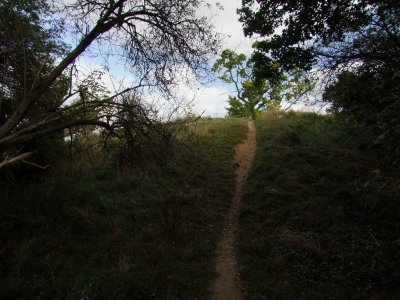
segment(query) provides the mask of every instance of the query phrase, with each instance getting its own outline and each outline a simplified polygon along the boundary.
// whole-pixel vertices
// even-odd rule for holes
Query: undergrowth
[[[83,158],[53,166],[42,175],[22,180],[2,178],[0,189],[0,299],[199,299],[208,297],[215,273],[213,263],[215,255],[217,238],[222,228],[222,217],[228,209],[234,183],[233,146],[245,136],[246,124],[241,120],[201,120],[195,125],[196,141],[161,165],[147,166],[145,171],[117,173],[116,164],[110,162],[102,165],[90,164]]]
[[[258,147],[255,162],[249,175],[239,222],[239,259],[241,267],[241,277],[245,284],[247,299],[400,299],[400,202],[400,196],[398,170],[383,170],[379,153],[368,148],[370,135],[355,125],[336,122],[335,118],[328,115],[324,116],[311,113],[287,113],[267,112],[257,122],[257,137]]]

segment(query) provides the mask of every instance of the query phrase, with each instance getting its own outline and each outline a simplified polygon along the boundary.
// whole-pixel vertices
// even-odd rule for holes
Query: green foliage
[[[272,81],[256,79],[254,76],[252,60],[248,60],[244,54],[238,54],[228,49],[222,52],[220,58],[217,59],[213,67],[214,72],[223,72],[219,78],[224,82],[229,84],[233,84],[236,90],[236,96],[229,96],[227,111],[228,111],[228,116],[254,119],[260,115],[261,111],[280,107],[282,101],[285,101],[290,106],[298,101],[313,89],[313,85],[298,68],[284,74],[281,72],[279,80]],[[278,65],[274,68],[278,70]]]
[[[243,120],[201,120],[195,124],[190,124],[188,129],[196,137],[191,144],[182,145],[162,164],[148,165],[145,170],[131,169],[120,173],[113,160],[95,160],[91,154],[94,148],[77,156],[71,161],[61,162],[58,166],[33,180],[6,181],[0,173],[0,245],[0,299],[7,299],[201,299],[209,297],[209,288],[214,278],[214,262],[217,239],[223,226],[223,217],[228,210],[234,183],[233,146],[245,137],[246,125]]]
[[[273,99],[268,97],[268,93],[272,88],[267,81],[254,81],[252,75],[252,64],[250,60],[248,60],[244,54],[238,54],[231,50],[227,49],[221,53],[221,57],[217,59],[213,67],[213,72],[223,72],[219,78],[224,82],[229,84],[233,84],[236,90],[236,96],[230,96],[228,101],[229,105],[227,109],[229,116],[255,119],[261,110],[274,106],[279,105],[280,99],[277,98]]]
[[[54,64],[55,59],[64,52],[65,48],[61,42],[57,38],[57,32],[61,29],[55,24],[50,24],[46,21],[46,15],[49,14],[49,6],[46,1],[35,1],[7,0],[1,2],[0,7],[0,43],[2,46],[0,49],[0,55],[4,58],[0,62],[0,67],[2,71],[0,75],[0,95],[1,99],[0,112],[0,124],[4,123],[21,101],[34,78],[47,75]],[[56,84],[43,95],[44,100],[33,108],[28,118],[33,118],[40,112],[42,112],[52,106],[63,97],[66,92],[66,80],[63,76]]]
[[[245,118],[249,118],[254,119],[258,117],[260,113],[260,110],[254,110],[252,106],[247,103],[248,102],[244,103],[238,99],[239,98],[233,96],[229,96],[228,101],[228,105],[230,105],[226,108],[227,112],[227,115],[231,117]]]
[[[383,1],[342,1],[334,4],[327,0],[311,1],[297,1],[265,0],[249,1],[245,0],[239,12],[240,19],[244,24],[244,30],[247,35],[258,34],[265,39],[258,42],[252,59],[254,63],[254,71],[256,78],[276,78],[275,66],[279,64],[279,69],[288,70],[296,67],[309,71],[313,66],[334,72],[335,76],[326,90],[324,99],[333,104],[334,112],[341,112],[359,121],[367,121],[368,125],[375,135],[375,146],[380,146],[387,151],[386,160],[390,163],[399,163],[398,129],[400,122],[399,117],[395,117],[397,104],[400,100],[398,73],[400,66],[400,53],[399,49],[400,33],[399,29],[400,19],[400,2],[395,0]],[[261,4],[255,6],[254,2]]]
[[[55,61],[67,48],[59,41],[58,36],[62,31],[59,22],[51,22],[46,19],[50,12],[50,7],[46,1],[35,1],[7,0],[0,2],[0,54],[2,58],[0,62],[1,71],[0,76],[0,127],[9,119],[25,97],[35,78],[47,76],[55,65]],[[0,160],[22,150],[32,152],[36,163],[50,163],[63,153],[59,149],[64,137],[59,131],[55,131],[48,137],[25,143],[23,149],[20,144],[17,150],[12,148],[6,150],[0,146]],[[68,76],[60,76],[54,83],[41,97],[41,102],[31,106],[29,111],[19,125],[20,130],[44,119],[44,112],[52,109],[62,100],[68,89]]]
[[[379,155],[366,148],[373,137],[356,123],[344,122],[331,115],[318,115],[311,113],[303,113],[271,111],[261,116],[257,121],[257,154],[247,181],[239,222],[239,262],[242,268],[241,277],[245,285],[248,299],[367,299],[374,297],[385,299],[397,299],[400,295],[397,286],[400,279],[397,267],[400,262],[398,254],[397,233],[400,229],[398,219],[400,208],[398,201],[400,195],[398,169],[379,169]]]
[[[315,83],[308,77],[306,73],[297,68],[295,68],[283,74],[282,75],[281,80],[277,83],[276,83],[272,92],[274,97],[281,98],[281,102],[286,105],[282,108],[285,111],[289,110],[294,104],[301,103],[307,103],[309,94],[315,87]]]
[[[339,74],[337,82],[327,87],[323,96],[326,101],[332,103],[332,110],[337,113],[343,116],[353,118],[369,127],[375,136],[374,147],[380,147],[384,151],[383,157],[388,165],[400,163],[400,146],[398,142],[400,139],[400,116],[399,112],[400,96],[400,90],[399,77],[396,72],[390,69],[385,69],[378,72],[375,70],[368,70],[356,73],[348,71]]]
[[[394,0],[380,2],[374,1],[347,1],[339,2],[334,5],[329,1],[323,0],[308,2],[298,0],[289,2],[281,0],[245,0],[242,7],[239,11],[241,21],[244,25],[244,31],[246,35],[257,34],[266,39],[257,43],[255,57],[258,74],[261,78],[269,78],[272,74],[273,65],[278,62],[283,69],[287,71],[296,67],[306,70],[310,70],[316,59],[326,59],[331,66],[335,68],[342,64],[354,66],[354,61],[376,64],[395,62],[398,66],[399,56],[396,52],[399,35],[397,31],[399,11],[399,2]],[[258,7],[253,3],[258,2]],[[277,28],[281,28],[278,33]]]
[[[209,53],[213,53],[219,42],[207,18],[197,18],[196,11],[204,2],[196,0],[181,0],[168,3],[159,2],[140,5],[128,0],[99,2],[95,1],[37,1],[7,0],[0,3],[0,21],[1,63],[2,71],[0,75],[0,168],[8,167],[25,161],[34,154],[36,149],[32,144],[40,143],[41,138],[61,132],[66,129],[87,126],[111,135],[124,129],[131,124],[131,120],[122,119],[132,111],[140,113],[135,118],[140,120],[141,128],[128,128],[131,132],[137,130],[147,130],[157,118],[145,107],[134,107],[125,99],[133,93],[146,92],[163,95],[165,99],[172,100],[177,96],[170,89],[179,79],[174,75],[184,65],[198,76],[204,75],[208,61]],[[118,87],[113,95],[89,95],[92,99],[87,106],[86,98],[98,85],[96,79],[82,84],[82,76],[74,65],[81,54],[97,41],[100,49],[91,53],[95,56],[121,58],[126,62],[125,66],[131,71],[136,81],[128,88]],[[73,49],[66,49],[60,41],[60,37],[68,39],[68,33],[64,37],[65,28],[74,33],[75,40]],[[81,96],[79,101],[70,101],[77,95]],[[108,68],[108,62],[104,62],[104,70]]]

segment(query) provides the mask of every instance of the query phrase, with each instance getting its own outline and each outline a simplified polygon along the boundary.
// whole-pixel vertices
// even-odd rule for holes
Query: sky
[[[252,45],[255,40],[244,36],[243,32],[242,25],[238,20],[239,16],[237,15],[236,10],[241,7],[241,0],[220,0],[216,1],[209,0],[208,2],[212,4],[210,8],[199,11],[199,15],[209,17],[214,25],[217,32],[221,33],[223,37],[221,51],[225,49],[231,49],[238,53],[243,53],[249,56],[252,52]],[[192,108],[192,112],[203,116],[222,117],[226,116],[226,108],[229,95],[234,95],[234,90],[233,86],[223,83],[215,74],[215,79],[206,84],[194,83],[190,85],[184,84],[180,84],[177,92],[181,98],[186,98],[188,102],[190,101]],[[113,79],[108,75],[104,75],[102,78],[106,85],[111,90],[115,90],[115,82],[119,82],[123,81],[127,87],[133,80],[125,70],[123,64],[115,63],[111,65],[110,71],[113,75]],[[91,58],[86,54],[79,62],[80,69],[87,74],[94,70],[99,68],[98,61],[96,64],[96,59]],[[223,9],[217,9],[216,3],[220,4]],[[294,106],[295,109],[302,109],[305,107]],[[212,67],[213,61],[210,61],[210,68]]]
[[[241,0],[221,0],[217,2],[222,5],[223,10],[218,11],[216,16],[211,19],[217,31],[222,33],[225,37],[222,49],[231,49],[238,53],[243,53],[250,56],[253,51],[252,46],[256,39],[245,37],[243,32],[242,23],[239,22],[236,10],[241,7]],[[198,113],[202,113],[207,116],[216,117],[222,117],[226,115],[226,107],[229,94],[234,94],[234,90],[233,86],[227,85],[217,79],[211,85],[205,86],[197,86],[198,90],[194,102],[193,110]],[[302,103],[298,103],[290,107],[296,110],[314,111],[322,113],[326,109],[315,105],[307,106]],[[321,90],[317,88],[311,93],[310,97],[316,99],[320,99]],[[193,95],[188,87],[186,93]],[[276,32],[280,32],[282,28],[278,28]],[[282,103],[282,107],[285,107],[287,103]]]
[[[238,20],[238,16],[235,11],[241,6],[241,0],[221,0],[215,1],[209,0],[208,2],[212,4],[211,9],[206,9],[199,11],[199,14],[210,18],[217,32],[221,33],[223,37],[221,51],[228,48],[240,53],[251,54],[252,50],[251,46],[254,40],[245,37],[242,29],[242,25]],[[224,83],[215,76],[215,79],[206,84],[194,83],[189,86],[186,84],[180,84],[178,92],[181,97],[185,97],[189,101],[191,101],[193,112],[204,116],[219,117],[224,117],[226,114],[226,107],[229,94],[233,92],[233,87]],[[112,64],[110,71],[113,75],[113,79],[108,75],[103,75],[102,80],[111,91],[115,89],[115,82],[124,81],[125,85],[129,85],[132,80],[122,64]],[[78,62],[80,71],[84,74],[88,74],[96,69],[99,69],[100,60],[95,59],[86,54]],[[216,5],[217,1],[221,5],[223,9],[217,9]],[[210,69],[212,66],[213,61],[210,61]]]
[[[243,53],[247,55],[250,55],[252,51],[251,45],[253,44],[254,40],[244,36],[243,32],[242,25],[238,20],[238,16],[236,11],[241,5],[241,0],[220,0],[219,2],[223,8],[222,10],[215,11],[216,15],[211,19],[217,31],[223,34],[225,38],[222,44],[222,49],[231,49],[238,53]],[[229,94],[233,91],[232,87],[216,79],[213,83],[206,86],[199,85],[194,102],[193,110],[197,113],[202,113],[206,116],[218,117],[222,117],[226,115],[226,107]]]
[[[245,37],[243,32],[242,23],[239,22],[236,10],[241,7],[241,0],[219,0],[218,3],[222,4],[223,10],[215,11],[216,15],[211,18],[216,30],[225,36],[223,43],[222,49],[231,49],[238,53],[243,53],[250,56],[253,51],[252,46],[256,38]],[[193,110],[197,113],[202,113],[206,116],[217,117],[224,117],[226,114],[226,108],[229,94],[235,95],[233,86],[224,83],[217,78],[212,83],[206,86],[198,85],[194,87],[197,89],[195,96]],[[303,103],[298,103],[291,106],[291,109],[297,110],[312,111],[320,113],[324,113],[327,107],[318,105],[307,105]],[[311,99],[316,100],[321,98],[322,89],[321,91],[322,84],[317,82],[316,87],[310,95]],[[193,89],[184,86],[183,91],[188,95],[193,96]],[[286,107],[287,103],[283,102],[282,107]],[[276,32],[280,32],[283,28],[278,28]],[[218,1],[212,1],[215,3]]]

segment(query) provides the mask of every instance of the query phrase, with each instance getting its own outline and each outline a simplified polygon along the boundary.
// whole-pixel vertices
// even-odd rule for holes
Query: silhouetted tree
[[[349,67],[356,68],[362,65],[379,66],[383,64],[400,67],[400,37],[399,26],[400,4],[397,0],[379,1],[370,0],[362,1],[347,0],[343,1],[335,1],[321,0],[313,1],[253,0],[243,0],[243,7],[239,9],[240,19],[244,26],[244,34],[249,35],[256,34],[266,38],[257,44],[254,60],[260,76],[265,78],[274,74],[273,66],[277,64],[285,70],[291,70],[294,66],[308,71],[316,62],[320,66],[328,67],[333,69]]]
[[[333,111],[351,116],[369,126],[376,136],[375,144],[384,146],[389,156],[400,157],[400,89],[399,73],[400,65],[400,2],[395,0],[381,1],[370,0],[360,1],[351,0],[337,1],[319,0],[315,1],[251,0],[243,0],[243,7],[239,10],[240,18],[244,25],[245,35],[259,34],[264,39],[257,43],[255,52],[252,59],[255,63],[255,72],[258,78],[277,78],[277,64],[280,70],[287,70],[297,67],[308,71],[314,66],[329,75],[328,87],[323,98],[331,103]]]

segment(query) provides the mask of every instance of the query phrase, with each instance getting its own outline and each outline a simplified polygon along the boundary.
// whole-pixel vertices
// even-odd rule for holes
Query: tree
[[[256,82],[252,77],[252,62],[246,58],[246,54],[238,54],[231,50],[227,49],[221,53],[221,57],[217,59],[213,67],[213,72],[219,72],[223,71],[222,75],[219,77],[223,82],[234,85],[236,92],[236,96],[229,96],[229,107],[227,108],[229,116],[241,117],[255,119],[261,109],[265,109],[272,106],[279,105],[280,99],[276,98],[269,98],[265,95],[271,88],[268,82],[264,80]],[[274,93],[270,93],[271,97]]]
[[[310,79],[308,75],[304,72],[297,68],[295,68],[282,74],[280,82],[276,84],[275,93],[278,94],[281,99],[281,103],[285,104],[282,110],[286,111],[292,108],[294,104],[306,103],[309,101],[308,97],[310,93],[314,90],[315,86],[314,80]]]
[[[345,71],[339,74],[336,81],[327,87],[323,95],[324,100],[332,104],[331,108],[335,113],[345,117],[353,119],[369,127],[376,137],[374,144],[383,148],[386,152],[387,163],[391,165],[400,164],[400,146],[399,142],[400,138],[400,79],[398,74],[393,74],[392,70],[380,70],[379,74],[372,71],[357,72]]]
[[[225,83],[232,84],[235,88],[236,92],[236,96],[229,96],[228,116],[241,117],[255,119],[259,114],[261,110],[280,107],[283,100],[286,104],[286,109],[288,109],[313,89],[313,85],[310,80],[305,77],[303,72],[298,69],[294,69],[279,75],[279,80],[270,81],[265,79],[259,80],[254,76],[253,67],[253,63],[251,59],[247,59],[245,54],[238,54],[231,50],[227,49],[222,52],[220,58],[217,59],[213,67],[214,72],[223,72],[219,78]]]
[[[400,59],[400,2],[395,0],[381,1],[370,0],[362,1],[349,0],[343,1],[319,0],[315,1],[251,0],[243,0],[243,7],[239,10],[240,18],[244,25],[244,31],[246,35],[258,34],[265,39],[258,43],[253,58],[255,62],[255,72],[259,78],[275,78],[276,64],[281,69],[286,70],[298,67],[304,70],[310,70],[313,66],[324,71],[328,79],[328,84],[323,98],[332,104],[333,112],[345,114],[369,126],[376,136],[376,144],[385,145],[388,152],[400,157],[397,132],[400,125],[398,110],[400,99],[400,83],[399,79]]]
[[[400,67],[400,33],[398,29],[400,4],[397,0],[379,1],[372,0],[362,1],[347,0],[343,1],[336,1],[320,0],[316,1],[250,0],[244,0],[242,8],[238,11],[240,15],[240,21],[243,22],[245,35],[257,34],[266,39],[258,43],[255,59],[257,68],[260,76],[270,76],[272,67],[278,63],[285,71],[297,67],[307,71],[317,62],[327,67],[335,69],[367,64],[377,66],[382,64]],[[256,1],[259,6],[253,6]]]
[[[53,66],[56,57],[65,52],[65,46],[57,40],[55,33],[58,29],[57,22],[52,23],[42,20],[47,14],[49,7],[45,1],[33,1],[7,0],[0,3],[0,57],[1,55],[0,65],[2,72],[0,72],[0,127],[4,124],[17,108],[21,100],[29,90],[29,86],[36,77],[46,76]],[[61,100],[68,90],[68,76],[63,75],[54,81],[53,85],[42,94],[40,104],[32,105],[18,126],[19,129],[39,120],[40,115],[54,106],[56,102]],[[47,140],[41,140],[42,145],[33,140],[23,146],[26,152],[31,152],[40,148],[43,156],[49,156],[50,151],[46,145]],[[0,157],[12,159],[15,150],[6,150],[1,152]],[[48,140],[62,139],[62,135],[51,135]],[[0,168],[3,163],[0,158]],[[16,148],[15,153],[20,149]]]
[[[32,48],[33,38],[22,31],[13,38],[19,41],[26,41],[16,59],[20,64],[2,66],[23,78],[24,84],[1,86],[1,95],[11,95],[13,105],[8,106],[7,111],[3,110],[5,106],[0,107],[0,148],[2,160],[0,167],[26,159],[32,153],[23,146],[29,142],[66,128],[89,125],[113,133],[119,133],[118,129],[130,123],[124,120],[122,111],[130,110],[132,104],[123,101],[123,95],[134,90],[138,92],[140,88],[148,87],[163,93],[165,97],[173,97],[170,87],[176,83],[175,74],[184,68],[190,68],[198,77],[205,72],[210,53],[215,53],[218,43],[218,37],[206,19],[196,17],[196,10],[204,2],[196,0],[179,0],[175,1],[155,0],[144,1],[120,0],[105,1],[79,0],[73,2],[39,1],[8,0],[1,3],[0,9],[12,11],[20,18],[29,17],[25,22],[32,31],[41,33],[47,30],[42,19],[49,19],[50,32],[55,32],[54,21],[61,18],[76,31],[77,44],[68,51],[58,52],[45,36],[38,44],[44,46],[40,52]],[[50,106],[44,105],[47,94],[56,87],[56,83],[72,73],[75,61],[96,42],[101,43],[101,50],[108,49],[124,57],[125,63],[137,80],[132,86],[101,99],[95,97],[90,101],[81,101],[70,104],[70,100],[77,95],[82,88],[77,86],[76,81],[68,80],[68,85],[62,96],[53,98]],[[28,72],[29,58],[26,54],[28,50],[36,54],[35,65],[32,72]],[[6,62],[13,52],[8,43],[10,38],[5,35],[3,46],[7,49]],[[2,23],[6,23],[6,29],[10,21],[3,19],[7,15],[2,14]],[[40,9],[36,9],[37,2],[41,4]],[[82,114],[90,110],[96,113]],[[33,113],[40,106],[40,111]],[[94,82],[89,80],[88,85]],[[19,93],[14,92],[19,89]]]

